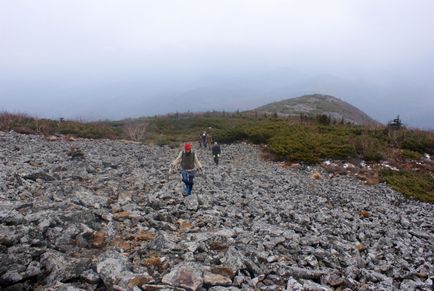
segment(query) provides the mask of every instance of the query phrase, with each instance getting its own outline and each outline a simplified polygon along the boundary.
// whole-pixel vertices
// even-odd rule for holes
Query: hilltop
[[[342,121],[355,124],[364,125],[378,125],[379,123],[354,106],[335,97],[327,95],[315,94],[311,95],[305,95],[300,97],[282,100],[282,101],[275,102],[261,106],[253,110],[254,111],[271,114],[277,113],[280,116],[302,116],[315,117],[319,115],[327,115],[332,119],[338,121]]]

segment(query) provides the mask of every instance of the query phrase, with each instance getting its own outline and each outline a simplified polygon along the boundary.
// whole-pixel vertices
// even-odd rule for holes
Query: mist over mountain
[[[421,85],[422,79],[418,83],[410,82],[401,76],[373,76],[377,83],[359,76],[347,77],[331,74],[309,74],[299,70],[289,68],[269,69],[255,69],[250,71],[241,69],[230,71],[221,70],[210,74],[199,72],[187,72],[182,75],[161,71],[151,75],[138,71],[131,72],[122,77],[113,74],[110,78],[95,77],[86,81],[82,77],[65,73],[49,80],[42,77],[35,78],[23,86],[18,87],[4,79],[0,80],[0,93],[2,97],[0,109],[15,112],[23,112],[42,117],[56,118],[60,117],[85,120],[116,119],[162,114],[173,112],[225,110],[225,111],[248,110],[273,102],[309,94],[332,95],[355,106],[376,120],[385,123],[399,115],[407,127],[434,128],[434,103],[431,99],[434,91],[434,86],[427,82]],[[35,96],[36,103],[20,99],[20,95]]]
[[[385,123],[399,115],[407,126],[425,128],[434,128],[434,116],[430,113],[434,111],[434,105],[430,98],[432,94],[429,88],[425,87],[422,92],[416,83],[411,87],[404,83],[390,79],[384,82],[375,83],[359,78],[346,78],[331,74],[311,75],[289,69],[280,69],[266,73],[238,76],[221,82],[209,80],[204,85],[173,94],[164,95],[154,104],[157,109],[160,102],[166,100],[167,107],[160,106],[160,112],[187,111],[227,110],[231,111],[238,110],[249,110],[269,103],[310,94],[317,94],[332,95],[355,106],[380,122]],[[412,96],[418,95],[418,102],[412,102]]]
[[[311,94],[332,95],[359,108],[375,119],[384,123],[399,115],[405,124],[413,127],[434,128],[434,60],[433,56],[434,46],[434,2],[422,0],[416,4],[403,0],[377,2],[373,0],[359,1],[252,1],[233,0],[213,2],[196,0],[178,1],[113,1],[109,3],[102,0],[58,2],[42,0],[22,5],[20,1],[5,1],[0,12],[0,29],[0,40],[0,110],[16,113],[26,113],[36,117],[63,118],[87,120],[138,117],[172,112],[220,110],[230,111],[252,109],[271,102]]]

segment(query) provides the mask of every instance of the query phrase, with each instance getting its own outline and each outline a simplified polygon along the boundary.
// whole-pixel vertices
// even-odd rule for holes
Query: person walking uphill
[[[205,132],[203,132],[201,139],[201,145],[206,148],[208,147],[208,134]]]
[[[212,153],[215,164],[218,165],[219,159],[221,153],[221,149],[217,142],[214,142],[214,144],[212,148]]]
[[[202,172],[202,166],[196,155],[196,153],[192,151],[192,147],[190,143],[185,143],[184,150],[180,152],[175,160],[171,163],[169,172],[173,172],[174,169],[180,165],[181,169],[182,181],[184,182],[186,189],[186,194],[183,196],[189,196],[192,194],[193,182],[194,177],[197,170]]]

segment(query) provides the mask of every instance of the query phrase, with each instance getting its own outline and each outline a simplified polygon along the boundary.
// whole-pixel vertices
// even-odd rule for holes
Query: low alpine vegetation
[[[177,146],[185,141],[198,142],[203,131],[207,131],[210,139],[223,143],[246,142],[264,145],[268,157],[281,161],[309,164],[318,164],[325,160],[364,161],[371,163],[378,163],[392,160],[397,166],[402,167],[401,171],[383,170],[378,173],[381,182],[385,182],[408,197],[429,202],[434,202],[434,167],[430,157],[434,152],[434,134],[430,132],[407,129],[403,127],[391,128],[384,126],[361,126],[328,120],[324,122],[325,118],[298,118],[294,117],[280,118],[276,115],[262,115],[250,112],[233,112],[179,113],[145,118],[116,121],[87,122],[39,119],[22,114],[10,114],[5,112],[0,114],[0,130],[6,131],[13,130],[20,133],[49,135],[58,134],[65,134],[79,137],[92,138],[128,139],[151,144]],[[425,160],[427,166],[421,167],[417,166],[420,160]]]

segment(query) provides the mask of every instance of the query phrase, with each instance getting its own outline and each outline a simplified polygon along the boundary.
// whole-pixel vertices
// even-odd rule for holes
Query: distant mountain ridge
[[[268,113],[276,113],[281,116],[299,116],[302,114],[309,116],[326,115],[338,121],[344,119],[345,122],[362,125],[378,125],[380,123],[370,117],[365,113],[356,107],[333,96],[317,94],[312,94],[271,103],[259,107],[253,110],[254,111]]]

